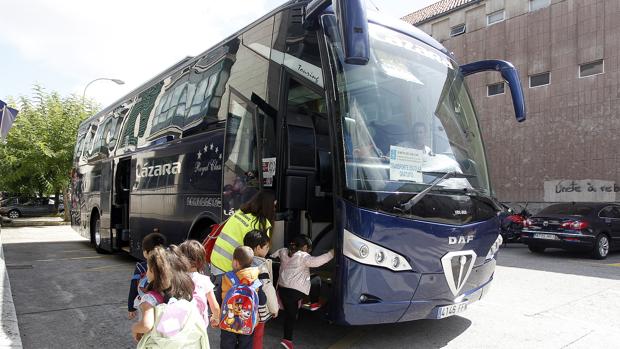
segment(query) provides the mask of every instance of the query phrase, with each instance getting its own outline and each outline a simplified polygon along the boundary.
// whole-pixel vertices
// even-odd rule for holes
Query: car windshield
[[[588,206],[571,204],[561,204],[559,205],[553,205],[546,208],[542,210],[537,214],[538,216],[551,214],[564,215],[580,215],[584,216],[588,215],[592,212],[593,208]]]
[[[490,193],[486,161],[480,131],[469,95],[456,63],[441,52],[413,38],[382,26],[369,23],[371,55],[368,65],[352,65],[344,63],[342,48],[335,20],[331,16],[325,18],[327,37],[336,74],[346,164],[347,186],[354,190],[397,192],[419,192],[447,171],[467,175],[443,180],[437,189],[461,189],[475,188],[485,193]]]

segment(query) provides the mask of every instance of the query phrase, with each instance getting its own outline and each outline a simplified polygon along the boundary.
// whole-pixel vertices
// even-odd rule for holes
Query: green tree
[[[20,111],[5,143],[0,145],[0,190],[27,195],[55,195],[57,206],[59,194],[66,191],[70,183],[69,173],[72,167],[72,160],[79,124],[85,119],[96,111],[97,105],[91,100],[85,100],[75,95],[63,97],[56,92],[47,93],[42,87],[34,85],[32,97],[21,96],[15,101],[9,100],[10,105]]]

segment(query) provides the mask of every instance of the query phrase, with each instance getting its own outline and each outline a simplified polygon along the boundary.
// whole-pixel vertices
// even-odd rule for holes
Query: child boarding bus
[[[525,120],[524,102],[517,70],[505,61],[483,61],[460,66],[443,46],[413,26],[366,10],[362,0],[338,0],[330,1],[290,1],[198,56],[183,60],[84,122],[79,129],[72,175],[71,224],[101,252],[124,250],[141,259],[141,239],[156,227],[174,244],[189,238],[203,239],[212,224],[222,221],[261,188],[272,188],[277,196],[277,211],[288,218],[274,223],[272,250],[280,247],[298,233],[308,234],[313,241],[315,256],[334,247],[337,255],[332,262],[314,271],[322,280],[321,294],[330,300],[325,309],[329,320],[350,325],[390,323],[455,315],[485,294],[493,277],[496,255],[500,244],[498,208],[492,199],[483,139],[464,80],[465,75],[490,70],[499,71],[510,86],[518,121]]]

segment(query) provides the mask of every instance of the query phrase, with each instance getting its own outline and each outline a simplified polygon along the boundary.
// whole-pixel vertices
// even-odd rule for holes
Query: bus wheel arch
[[[207,213],[203,213],[194,219],[190,228],[186,239],[192,239],[197,240],[202,243],[205,237],[206,238],[210,231],[210,227],[218,221],[214,215]]]

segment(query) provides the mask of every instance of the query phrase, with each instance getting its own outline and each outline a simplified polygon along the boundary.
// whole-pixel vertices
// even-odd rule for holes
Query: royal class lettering
[[[163,175],[172,175],[181,173],[181,162],[174,162],[160,165],[146,166],[143,167],[136,172],[138,178],[145,177],[155,177]]]

